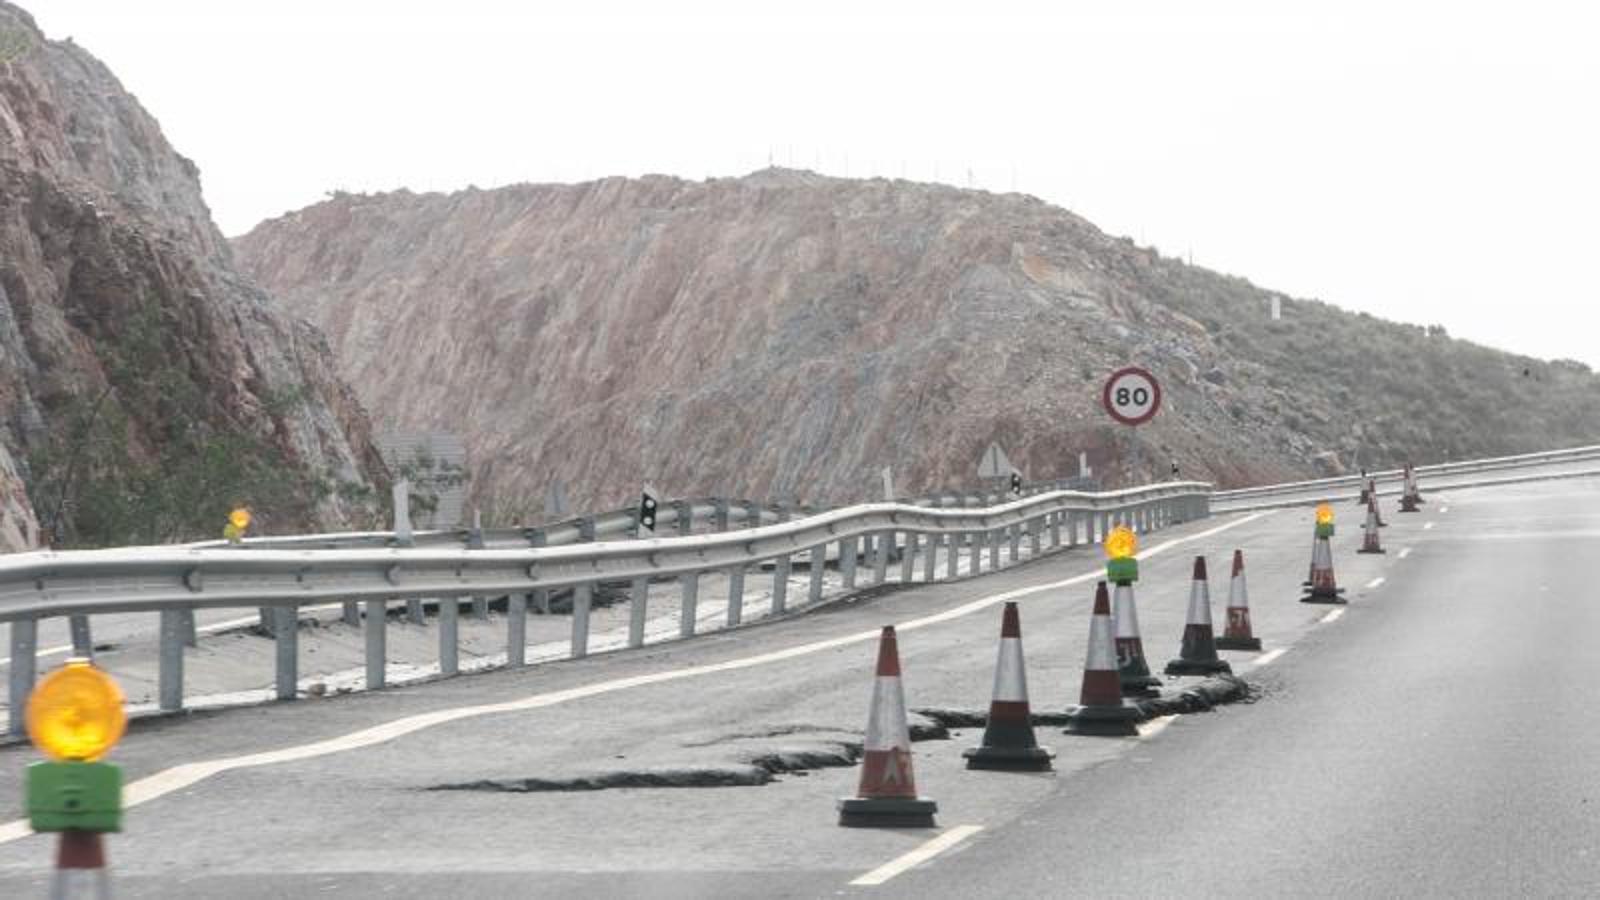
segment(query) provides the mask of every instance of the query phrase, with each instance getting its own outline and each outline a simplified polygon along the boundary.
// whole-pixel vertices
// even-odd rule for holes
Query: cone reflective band
[[[1120,525],[1110,531],[1105,540],[1104,548],[1108,558],[1106,569],[1108,581],[1116,585],[1131,584],[1137,580],[1138,574],[1137,560],[1134,558],[1137,550],[1137,539],[1133,531],[1125,525]]]
[[[1381,547],[1380,538],[1380,530],[1381,524],[1378,513],[1375,495],[1369,502],[1366,519],[1363,528],[1363,545],[1358,552],[1364,554],[1381,554],[1385,552]]]
[[[1225,635],[1215,641],[1218,649],[1250,650],[1261,650],[1261,641],[1253,635],[1249,614],[1248,593],[1242,551],[1235,549],[1229,595]]]
[[[882,629],[868,724],[863,745],[862,771],[857,796],[839,800],[840,824],[846,826],[883,827],[933,827],[936,803],[917,796],[895,632],[891,625]]]
[[[1124,696],[1143,697],[1159,695],[1160,680],[1151,674],[1143,650],[1134,593],[1133,585],[1120,583],[1114,587],[1113,597],[1114,637],[1121,689]]]
[[[1137,723],[1142,716],[1138,708],[1126,705],[1123,700],[1114,644],[1110,605],[1106,582],[1102,581],[1097,584],[1079,704],[1068,711],[1066,732],[1070,734],[1105,736],[1137,736]]]
[[[963,751],[969,769],[995,769],[1041,771],[1051,769],[1052,751],[1037,746],[1031,720],[1018,610],[1016,602],[1007,602],[1003,610],[1001,634],[989,715],[981,746]]]
[[[1208,675],[1231,671],[1231,666],[1218,658],[1212,626],[1209,591],[1204,556],[1196,556],[1194,565],[1188,614],[1179,657],[1170,661],[1164,671],[1169,675]]]

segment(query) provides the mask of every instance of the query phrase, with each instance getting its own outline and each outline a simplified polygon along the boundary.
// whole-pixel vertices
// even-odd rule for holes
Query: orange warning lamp
[[[1137,561],[1134,557],[1137,550],[1137,539],[1133,531],[1125,525],[1119,525],[1111,531],[1104,541],[1104,548],[1108,557],[1107,570],[1107,577],[1113,584],[1128,585],[1137,580]]]
[[[1334,514],[1331,505],[1324,501],[1316,507],[1316,536],[1320,538],[1331,537],[1334,533]]]
[[[240,507],[233,510],[229,515],[229,522],[241,531],[247,529],[251,523],[251,515],[247,508]]]
[[[74,658],[44,678],[29,697],[25,712],[27,732],[38,750],[58,761],[93,761],[99,759],[119,741],[126,727],[122,691],[111,677],[85,659]]]

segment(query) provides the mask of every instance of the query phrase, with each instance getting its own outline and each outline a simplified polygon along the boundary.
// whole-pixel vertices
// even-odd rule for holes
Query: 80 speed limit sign
[[[1114,372],[1107,381],[1103,391],[1103,405],[1110,416],[1120,422],[1132,426],[1140,425],[1150,420],[1159,410],[1162,396],[1160,387],[1154,376],[1144,369],[1136,367],[1127,367]]]

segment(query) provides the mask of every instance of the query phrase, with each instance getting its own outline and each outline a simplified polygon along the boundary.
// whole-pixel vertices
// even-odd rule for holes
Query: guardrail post
[[[37,647],[37,619],[30,617],[13,620],[10,625],[9,721],[8,730],[11,735],[25,734],[25,707],[34,687]]]
[[[176,609],[163,609],[159,613],[158,657],[158,708],[166,713],[181,710],[183,703],[183,637],[181,620]]]
[[[924,536],[923,582],[932,583],[937,579],[937,552],[941,542],[941,534],[934,532]]]
[[[544,588],[532,590],[531,597],[535,610],[538,614],[545,615],[550,614],[549,590]],[[537,548],[547,546],[547,533],[541,529],[533,529],[526,536],[531,547]]]
[[[366,619],[364,629],[366,684],[368,690],[382,688],[385,682],[386,664],[386,633],[387,599],[373,599],[365,601],[365,613]]]
[[[514,592],[507,597],[507,664],[511,667],[523,667],[526,663],[526,635],[528,595],[520,592]]]
[[[1013,564],[1019,561],[1022,532],[1025,526],[1022,523],[1007,527],[1009,546],[1009,562]]]
[[[881,585],[885,583],[887,578],[887,568],[890,549],[894,539],[893,532],[881,532],[876,535],[873,560],[874,564],[874,584]]]
[[[699,576],[699,572],[689,572],[680,576],[681,591],[680,636],[685,638],[694,636],[696,629],[696,624]]]
[[[571,658],[577,659],[587,656],[588,647],[593,584],[585,582],[573,587],[573,617],[571,629]]]
[[[481,511],[476,509],[473,512],[473,523],[468,535],[467,550],[480,550],[485,548],[481,522]],[[472,598],[472,608],[474,617],[481,620],[489,620],[489,600],[487,596],[475,595]],[[588,539],[593,540],[593,519],[586,520],[589,526]]]
[[[956,580],[959,576],[959,558],[963,536],[958,531],[944,534],[943,539],[946,549],[946,576],[948,580]]]
[[[275,628],[275,680],[276,696],[278,700],[293,700],[297,697],[298,675],[298,608],[294,606],[274,606]]]
[[[693,512],[692,505],[688,502],[683,500],[673,501],[673,505],[677,519],[677,527],[679,535],[689,535],[692,531],[692,520]]]
[[[273,628],[273,620],[271,608],[266,606],[261,606],[257,608],[258,610],[258,627],[263,633],[271,635]]]
[[[809,552],[808,567],[808,602],[814,604],[821,600],[823,593],[823,583],[825,568],[826,544],[815,545]]]
[[[839,568],[844,588],[849,591],[855,587],[855,572],[859,542],[856,537],[839,540]]]
[[[1005,529],[994,529],[988,533],[990,557],[990,571],[997,571],[1002,567],[1001,550]]]
[[[425,624],[425,612],[422,598],[418,597],[415,597],[406,599],[407,619],[410,623],[420,625]]]
[[[630,590],[629,630],[628,643],[629,648],[638,648],[644,646],[650,580],[648,576],[640,576],[633,579]]]
[[[713,500],[714,506],[714,529],[719,532],[725,532],[729,530],[730,524],[730,506],[727,499],[717,498]]]
[[[358,602],[353,600],[347,600],[342,602],[342,619],[345,624],[353,626],[359,626],[361,621],[360,611]]]
[[[74,656],[92,660],[93,652],[93,645],[90,633],[89,617],[85,615],[70,615],[69,620],[69,626]]]
[[[457,675],[459,671],[459,642],[458,638],[459,626],[459,596],[438,597],[438,618],[439,662],[441,674],[447,676]],[[475,605],[478,598],[474,597],[473,601]]]
[[[913,580],[915,559],[918,547],[919,537],[915,532],[906,531],[903,539],[904,543],[901,549],[901,566],[900,579],[901,583],[909,583]]]
[[[1044,523],[1042,519],[1030,520],[1028,527],[1031,552],[1033,556],[1038,557],[1042,552],[1042,534]]]
[[[743,597],[746,568],[744,564],[737,564],[729,569],[727,574],[728,584],[728,599],[726,613],[726,624],[730,627],[738,625],[742,622]]]
[[[792,559],[790,555],[786,554],[774,560],[774,577],[769,615],[779,615],[786,611],[787,592],[792,570]]]

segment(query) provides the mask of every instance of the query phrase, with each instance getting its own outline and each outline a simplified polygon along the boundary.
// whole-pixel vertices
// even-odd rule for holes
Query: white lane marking
[[[1250,663],[1254,669],[1266,666],[1270,664],[1289,651],[1287,647],[1282,647],[1263,653]]]
[[[1433,521],[1429,521],[1424,523],[1423,530],[1430,530],[1433,528],[1435,523]]]
[[[1151,739],[1163,732],[1177,717],[1176,714],[1159,717],[1148,721],[1138,727],[1140,739]]]
[[[1345,609],[1333,609],[1319,620],[1319,624],[1324,624],[1333,622],[1343,616]]]
[[[764,665],[878,639],[882,629],[873,629],[741,658],[615,679],[498,703],[456,707],[403,717],[339,736],[274,750],[179,764],[125,785],[123,796],[124,810],[144,803],[226,771],[303,760],[380,744],[435,726],[486,715],[526,711],[633,688]],[[896,624],[897,632],[909,631],[948,621],[1015,599],[1102,578],[1103,571],[1099,569],[1072,578],[983,597],[942,612]],[[1145,559],[1176,545],[1209,537],[1248,523],[1268,513],[1263,510],[1203,532],[1173,540],[1138,555]],[[0,825],[0,845],[32,834],[27,820],[18,819]]]
[[[967,838],[984,829],[981,825],[964,825],[955,827],[923,844],[911,851],[853,880],[849,884],[857,886],[868,886],[879,885],[955,846]]]
[[[1412,551],[1413,548],[1407,547],[1400,550],[1397,557],[1399,559],[1404,559],[1408,557]]]
[[[1440,514],[1446,513],[1450,510],[1448,506],[1441,506],[1439,509]]]
[[[1386,581],[1386,577],[1379,576],[1366,584],[1365,589],[1370,590],[1378,588]]]

